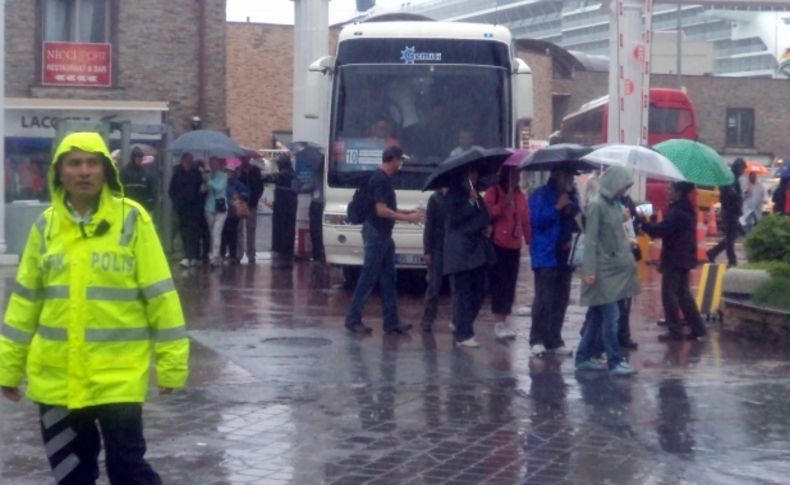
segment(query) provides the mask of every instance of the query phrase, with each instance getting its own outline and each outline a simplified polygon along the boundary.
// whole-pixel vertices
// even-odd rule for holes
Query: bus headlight
[[[339,214],[324,214],[324,225],[346,225],[347,223],[345,215]]]

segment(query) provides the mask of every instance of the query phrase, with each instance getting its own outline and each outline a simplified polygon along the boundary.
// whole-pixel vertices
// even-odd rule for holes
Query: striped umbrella
[[[735,176],[719,154],[709,146],[695,141],[682,139],[673,139],[655,145],[654,149],[670,160],[680,171],[688,181],[697,185],[708,186],[722,186],[732,184]]]

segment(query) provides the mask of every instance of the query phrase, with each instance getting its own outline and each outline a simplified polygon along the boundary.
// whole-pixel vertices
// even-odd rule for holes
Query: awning
[[[10,110],[80,110],[107,111],[153,111],[164,112],[169,110],[167,101],[137,101],[103,100],[60,99],[48,98],[27,98],[7,97],[5,100],[5,109]]]

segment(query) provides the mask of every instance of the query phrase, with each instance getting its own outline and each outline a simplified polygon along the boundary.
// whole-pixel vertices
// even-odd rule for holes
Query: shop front
[[[6,214],[5,219],[5,230],[6,242],[9,254],[21,254],[31,225],[42,211],[49,205],[50,197],[46,179],[56,138],[56,125],[64,120],[71,120],[73,125],[100,128],[110,132],[110,150],[119,149],[121,138],[119,131],[110,131],[110,124],[128,121],[137,126],[159,126],[165,122],[168,109],[166,102],[49,99],[37,98],[6,98],[5,121],[5,149],[4,172]],[[156,152],[162,148],[162,134],[153,129],[150,134],[135,134],[132,142],[150,145]]]

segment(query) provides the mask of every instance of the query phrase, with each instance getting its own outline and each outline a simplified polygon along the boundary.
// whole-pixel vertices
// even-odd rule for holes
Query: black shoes
[[[638,343],[634,341],[629,339],[628,341],[621,343],[620,344],[621,347],[630,350],[638,350],[638,346],[639,347]]]
[[[351,325],[346,324],[345,326],[348,331],[354,334],[371,334],[373,329],[361,323],[357,324]]]
[[[389,335],[402,335],[407,333],[414,325],[401,323],[393,327],[386,330],[385,329],[385,333]]]

